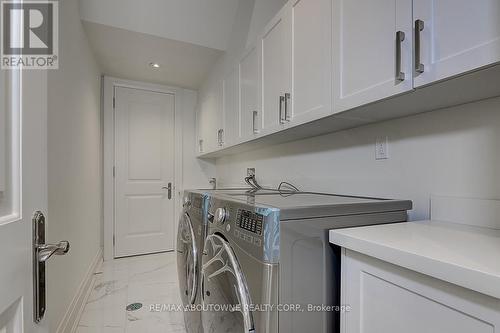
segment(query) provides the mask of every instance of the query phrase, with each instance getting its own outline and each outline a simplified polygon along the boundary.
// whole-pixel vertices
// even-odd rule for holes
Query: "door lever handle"
[[[162,188],[163,190],[167,190],[168,192],[168,199],[171,199],[172,197],[172,183],[168,183],[168,186],[163,186]]]
[[[45,244],[37,245],[38,261],[40,262],[44,262],[48,260],[51,256],[56,255],[64,255],[68,253],[70,248],[70,243],[67,241],[62,241],[57,244]]]
[[[43,319],[46,309],[46,262],[52,255],[64,255],[68,253],[70,248],[70,243],[67,241],[62,241],[56,244],[46,244],[45,239],[45,215],[40,211],[36,211],[33,216],[32,221],[33,232],[32,235],[32,243],[33,279],[33,319],[35,323],[39,323]]]

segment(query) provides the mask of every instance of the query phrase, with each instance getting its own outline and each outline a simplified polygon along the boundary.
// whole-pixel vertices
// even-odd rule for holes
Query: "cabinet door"
[[[223,127],[222,96],[222,82],[218,82],[213,85],[202,99],[200,113],[200,131],[203,142],[203,152],[206,153],[214,151],[220,148],[219,143],[219,132]]]
[[[348,250],[342,249],[341,288],[341,304],[350,307],[349,311],[341,312],[341,333],[348,333],[402,333],[440,333],[444,332],[463,333],[500,333],[500,302],[492,298],[385,262]]]
[[[197,137],[196,150],[197,154],[202,154],[205,152],[205,148],[204,129],[202,125],[203,123],[203,116],[204,116],[202,112],[202,103],[201,101],[197,104],[196,109],[196,133]]]
[[[336,113],[405,92],[413,89],[412,74],[412,48],[413,39],[412,32],[412,0],[333,0],[334,50],[334,108]],[[404,32],[404,41],[402,35],[399,31]]]
[[[260,48],[256,46],[249,50],[240,62],[239,66],[240,76],[240,104],[241,120],[240,124],[241,128],[241,137],[243,140],[251,138],[255,136],[261,128],[262,118],[260,99],[260,78]]]
[[[290,104],[292,110],[286,110],[292,124],[300,124],[326,116],[331,113],[332,95],[332,21],[332,0],[293,0],[291,7],[292,23],[292,83],[293,87]]]
[[[416,74],[415,85],[420,86],[483,67],[500,61],[500,0],[479,0],[475,1],[465,0],[419,0],[414,2],[414,25],[419,19],[423,24],[423,30],[419,32],[420,42],[420,50],[418,50],[418,39],[416,39],[416,60],[420,55],[420,62],[423,66]]]
[[[240,137],[240,119],[239,98],[240,100],[239,91],[239,72],[238,67],[235,67],[225,78],[223,82],[223,103],[224,123],[222,137],[223,146],[229,146],[238,142]]]
[[[267,133],[278,130],[285,121],[280,117],[284,117],[284,96],[286,93],[291,94],[291,43],[289,6],[287,4],[269,23],[261,40],[262,52],[262,113],[263,121],[262,123],[263,131]],[[283,99],[280,103],[280,95]]]

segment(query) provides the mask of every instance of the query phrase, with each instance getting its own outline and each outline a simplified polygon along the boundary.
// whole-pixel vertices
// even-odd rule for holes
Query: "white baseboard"
[[[102,250],[100,247],[89,267],[86,274],[79,287],[66,313],[58,326],[56,333],[74,333],[78,325],[82,313],[93,286],[94,282],[94,274],[102,261]]]

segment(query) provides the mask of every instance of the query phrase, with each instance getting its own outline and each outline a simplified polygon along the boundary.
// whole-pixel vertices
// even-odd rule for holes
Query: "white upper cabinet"
[[[220,138],[223,146],[229,146],[237,143],[240,138],[240,110],[239,77],[239,71],[237,66],[223,79],[223,107],[224,121],[222,133]]]
[[[416,63],[422,65],[416,72],[415,83],[416,87],[424,85],[486,66],[500,61],[500,1],[496,0],[415,0],[413,13],[415,29],[420,25],[420,29],[416,29],[415,51]]]
[[[286,121],[285,108],[285,104],[290,102],[285,100],[285,94],[291,94],[291,60],[292,54],[291,50],[290,17],[288,14],[288,6],[285,6],[271,21],[266,27],[265,31],[261,39],[262,55],[262,129],[266,133],[278,130]]]
[[[333,0],[333,28],[334,67],[333,71],[334,79],[334,109],[336,113],[409,91],[413,89],[412,74],[413,70],[412,61],[413,32],[412,25],[412,0]]]
[[[262,126],[261,99],[260,101],[261,86],[260,82],[261,78],[260,63],[260,46],[255,46],[248,51],[241,60],[239,65],[240,101],[240,119],[241,137],[243,140],[252,138],[258,133]]]
[[[221,131],[223,128],[222,95],[222,91],[223,89],[221,80],[211,87],[211,91],[208,92],[200,104],[199,116],[198,118],[199,140],[202,140],[201,145],[201,149],[203,153],[213,152],[221,147]]]
[[[292,79],[291,110],[287,111],[291,123],[296,124],[304,123],[328,115],[332,112],[332,39],[331,35],[332,27],[332,0],[291,0],[290,12],[292,27]]]
[[[500,95],[500,0],[289,0],[262,30],[254,44],[241,55],[237,68],[220,82],[212,82],[201,102],[199,133],[203,148],[202,155],[215,156],[212,152],[269,135],[296,126],[317,121],[314,125],[301,128],[305,131],[289,131],[271,139],[272,143],[322,134],[372,122],[385,120],[484,99]]]
[[[263,123],[264,134],[286,126],[300,124],[332,114],[332,40],[331,35],[332,9],[331,0],[290,0],[267,26],[261,40],[262,54],[262,89]]]

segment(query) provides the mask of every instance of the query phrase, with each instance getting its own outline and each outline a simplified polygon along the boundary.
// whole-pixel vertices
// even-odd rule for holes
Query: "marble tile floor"
[[[77,329],[76,333],[185,333],[184,321],[182,312],[158,312],[150,311],[150,305],[159,304],[182,304],[178,289],[175,252],[119,259],[103,263],[101,267],[96,274],[92,291],[86,304]],[[143,307],[136,311],[126,311],[126,305],[137,302],[143,303]]]

